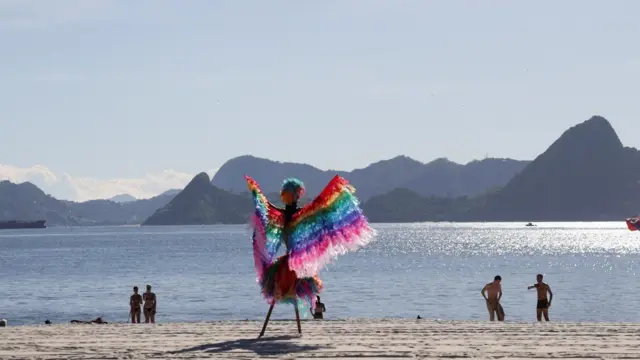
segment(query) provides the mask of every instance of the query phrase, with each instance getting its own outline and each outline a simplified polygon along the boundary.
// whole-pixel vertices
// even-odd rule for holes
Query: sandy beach
[[[303,321],[303,334],[299,337],[294,321],[272,321],[263,339],[256,340],[262,322],[246,321],[182,324],[136,325],[123,324],[107,325],[43,325],[0,328],[0,359],[194,359],[205,358],[242,359],[263,357],[296,359],[311,358],[333,359],[350,358],[493,358],[500,357],[512,359],[527,358],[640,358],[640,324],[574,323],[497,323],[419,320],[347,320],[343,321]]]

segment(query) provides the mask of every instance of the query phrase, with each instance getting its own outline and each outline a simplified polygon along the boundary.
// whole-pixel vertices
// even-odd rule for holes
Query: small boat
[[[632,231],[640,230],[640,217],[631,217],[633,218],[629,218],[625,219],[625,221],[629,230]]]
[[[530,222],[525,225],[525,226],[529,227],[536,226],[538,226]]]

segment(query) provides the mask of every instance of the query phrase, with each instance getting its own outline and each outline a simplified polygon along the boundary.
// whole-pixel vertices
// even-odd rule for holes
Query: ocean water
[[[326,318],[387,317],[475,320],[487,319],[489,315],[479,290],[497,274],[503,277],[503,305],[509,321],[535,321],[536,290],[527,291],[527,286],[534,283],[536,273],[543,273],[555,296],[550,313],[552,321],[640,321],[640,233],[628,231],[623,221],[615,223],[542,223],[535,227],[526,227],[519,223],[450,224],[446,223],[404,224],[377,224],[378,235],[374,243],[361,251],[340,257],[320,274],[326,288],[321,295],[327,309]],[[0,231],[0,318],[7,318],[11,325],[43,323],[47,318],[56,324],[74,319],[87,320],[100,316],[110,322],[125,322],[128,318],[128,302],[132,286],[138,285],[142,291],[148,282],[158,297],[157,322],[264,319],[268,306],[261,297],[254,273],[249,230],[244,226],[193,226],[189,227],[132,227],[54,228],[35,230]],[[275,306],[273,319],[294,319],[292,306]]]

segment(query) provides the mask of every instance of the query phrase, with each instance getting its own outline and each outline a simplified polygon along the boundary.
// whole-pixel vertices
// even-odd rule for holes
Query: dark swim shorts
[[[548,304],[548,300],[538,300],[537,303],[537,309],[547,309],[549,307]]]

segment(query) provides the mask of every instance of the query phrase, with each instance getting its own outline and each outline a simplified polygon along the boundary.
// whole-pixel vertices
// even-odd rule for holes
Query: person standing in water
[[[134,294],[130,298],[130,309],[131,323],[140,323],[141,313],[141,306],[143,301],[142,297],[138,292],[139,290],[137,286],[133,287]]]
[[[495,321],[495,315],[497,315],[499,321],[504,321],[503,311],[501,311],[500,300],[502,296],[501,280],[501,276],[498,275],[494,277],[494,281],[485,285],[481,291],[482,295],[486,301],[487,306],[490,316],[490,321]]]
[[[320,300],[320,296],[316,296],[317,298],[312,313],[314,319],[323,319],[323,313],[327,311],[326,310],[325,306]]]
[[[151,292],[151,285],[146,285],[146,291],[143,296],[144,304],[144,309],[145,323],[155,323],[155,318],[157,303],[157,301],[155,293]]]
[[[545,321],[549,321],[548,309],[551,305],[553,294],[548,284],[544,283],[542,274],[537,274],[537,283],[527,288],[528,290],[536,288],[537,292],[537,304],[536,308],[537,316],[537,321],[542,321],[542,315],[544,314]],[[551,298],[547,299],[547,294],[548,292]]]

